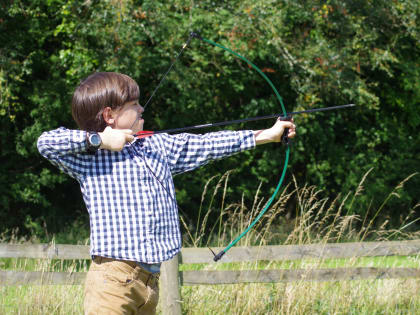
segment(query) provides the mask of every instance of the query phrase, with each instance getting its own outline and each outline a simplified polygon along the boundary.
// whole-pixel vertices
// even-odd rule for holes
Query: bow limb
[[[251,230],[255,224],[259,221],[269,208],[273,202],[279,191],[283,183],[285,176],[289,160],[290,152],[290,146],[287,146],[286,150],[285,161],[281,174],[280,179],[274,192],[265,206],[251,224],[236,238],[227,246],[214,257],[214,261],[218,261],[221,257]],[[254,69],[262,76],[272,89],[281,106],[284,117],[287,117],[287,113],[281,97],[277,89],[269,78],[265,74],[262,70],[246,58],[232,50],[222,45],[208,39],[204,38],[199,35],[195,33],[191,33],[191,35],[207,43],[220,48],[234,55],[244,61]],[[284,131],[286,134],[287,130]]]

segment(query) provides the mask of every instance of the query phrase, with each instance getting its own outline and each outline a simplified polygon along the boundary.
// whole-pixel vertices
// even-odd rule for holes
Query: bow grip
[[[288,136],[289,128],[285,128],[283,133],[281,137],[281,142],[285,145],[290,145],[291,141],[289,137]],[[284,117],[280,117],[278,118],[282,121],[291,121],[292,117],[293,116],[285,116]]]

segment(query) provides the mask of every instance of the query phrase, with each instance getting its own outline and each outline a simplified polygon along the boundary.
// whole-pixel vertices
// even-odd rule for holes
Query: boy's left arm
[[[273,127],[268,129],[256,131],[225,131],[203,134],[205,135],[187,134],[183,134],[172,136],[166,135],[162,135],[168,159],[172,174],[176,174],[192,170],[213,160],[223,158],[252,148],[256,145],[272,142],[279,142],[285,128],[289,128],[289,137],[294,137],[295,133],[295,127],[293,122],[283,121],[277,121]]]

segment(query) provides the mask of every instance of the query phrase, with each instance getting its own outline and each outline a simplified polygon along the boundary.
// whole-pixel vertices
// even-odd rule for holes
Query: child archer
[[[172,176],[192,170],[213,160],[223,158],[254,147],[259,144],[280,141],[285,128],[289,128],[288,137],[295,137],[295,125],[291,122],[278,120],[272,128],[256,131],[222,131],[198,135],[185,133],[176,135],[160,134],[138,140],[134,135],[143,129],[142,108],[138,102],[140,94],[138,86],[134,80],[123,74],[103,72],[93,74],[84,80],[75,90],[72,101],[72,115],[81,130],[70,130],[63,127],[42,134],[38,140],[38,148],[41,154],[59,168],[79,182],[90,219],[90,253],[93,260],[88,273],[85,286],[85,314],[113,313],[118,314],[155,314],[158,298],[158,281],[161,263],[177,254],[181,247],[181,238],[174,185]]]

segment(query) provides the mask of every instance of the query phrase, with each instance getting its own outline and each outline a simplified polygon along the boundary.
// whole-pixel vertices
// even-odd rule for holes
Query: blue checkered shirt
[[[159,134],[129,143],[119,153],[100,149],[94,154],[87,153],[86,132],[78,130],[69,130],[62,127],[42,134],[38,140],[38,148],[41,154],[55,165],[78,181],[90,216],[90,230],[91,255],[148,263],[158,263],[172,258],[181,248],[181,237],[174,185],[172,175],[190,171],[213,160],[222,158],[255,147],[253,131],[222,131],[202,135],[186,134],[173,135]]]

